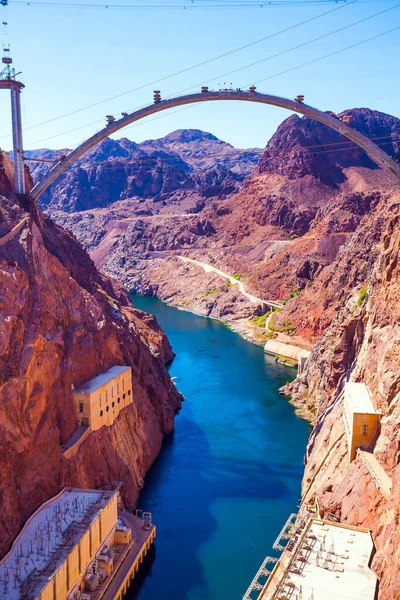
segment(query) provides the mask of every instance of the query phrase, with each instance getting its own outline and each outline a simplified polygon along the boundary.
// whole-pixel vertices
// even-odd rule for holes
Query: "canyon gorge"
[[[29,513],[64,484],[101,487],[113,480],[123,480],[122,496],[127,506],[134,507],[145,474],[160,450],[163,436],[171,431],[182,400],[164,366],[174,358],[170,345],[155,318],[132,307],[127,291],[152,296],[201,315],[220,319],[259,345],[279,335],[312,351],[304,372],[283,389],[303,417],[314,424],[306,452],[303,495],[318,497],[321,507],[347,524],[371,528],[377,549],[372,565],[380,579],[380,600],[392,600],[400,585],[400,470],[400,310],[398,301],[400,285],[400,184],[374,164],[361,149],[319,123],[293,114],[281,124],[264,149],[239,150],[200,130],[178,130],[161,139],[135,143],[125,138],[105,140],[62,175],[36,203],[16,197],[10,184],[12,166],[6,154],[1,155],[0,272],[2,325],[0,339],[1,444],[4,456],[0,470],[0,493],[4,509],[0,521],[7,535],[1,540],[0,551],[4,552]],[[116,363],[132,366],[135,401],[112,427],[93,433],[70,462],[63,459],[60,447],[73,432],[75,418],[70,400],[71,387]],[[380,434],[374,453],[392,482],[392,495],[384,496],[360,459],[348,464],[340,395],[346,378],[366,383],[382,416]],[[373,140],[395,160],[400,160],[400,119],[373,110],[357,107],[343,112],[354,128]],[[67,151],[42,149],[25,153],[31,170],[25,176],[38,182],[49,166],[33,160],[55,160]],[[244,295],[232,276],[250,295],[283,304],[266,316],[267,306]],[[199,263],[210,265],[232,277],[202,267]]]
[[[1,529],[0,552],[4,554],[25,521],[35,509],[64,486],[101,487],[115,481],[124,481],[121,493],[127,506],[134,507],[146,472],[159,452],[164,434],[172,432],[175,413],[180,409],[181,399],[164,366],[173,359],[171,347],[155,319],[133,308],[126,290],[121,285],[98,272],[88,255],[74,238],[41,213],[33,200],[14,195],[10,178],[13,168],[4,152],[1,157],[0,202],[0,395],[0,441],[2,460],[0,469]],[[71,389],[115,364],[126,364],[132,367],[135,402],[124,411],[111,427],[104,427],[87,438],[70,461],[63,457],[61,446],[77,427]]]

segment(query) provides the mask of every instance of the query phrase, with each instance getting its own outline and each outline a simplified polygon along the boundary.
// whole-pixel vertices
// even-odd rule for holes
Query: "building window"
[[[131,390],[128,390],[128,396],[132,395],[131,394]]]
[[[84,412],[83,405],[83,403],[79,403],[79,412],[82,413]]]
[[[109,406],[106,407],[106,412],[109,412]]]
[[[123,398],[125,401],[126,395],[126,394],[123,394]]]
[[[362,435],[368,435],[368,426],[367,424],[363,424],[362,427]]]
[[[116,407],[115,406],[115,402],[113,400],[112,404],[112,408]]]
[[[103,415],[103,411],[101,409],[100,413],[100,417],[104,416]]]
[[[117,401],[118,405],[120,402],[120,398],[118,398]]]

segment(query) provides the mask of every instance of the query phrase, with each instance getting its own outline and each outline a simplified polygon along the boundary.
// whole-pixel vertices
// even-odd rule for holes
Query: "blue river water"
[[[138,577],[129,590],[127,598],[175,600],[240,600],[265,556],[274,554],[271,546],[290,513],[296,510],[299,498],[305,448],[308,436],[308,424],[295,415],[293,407],[276,390],[295,376],[294,368],[278,365],[273,358],[266,356],[261,348],[246,341],[222,323],[173,308],[154,298],[133,296],[133,306],[155,315],[167,334],[176,356],[170,368],[170,373],[185,398],[182,409],[176,419],[175,432],[165,440],[162,451],[148,474],[138,506],[152,512],[157,531],[156,547],[143,565]]]

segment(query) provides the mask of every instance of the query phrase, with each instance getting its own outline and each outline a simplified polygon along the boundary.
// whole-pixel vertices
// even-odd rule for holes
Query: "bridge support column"
[[[25,194],[25,180],[24,169],[23,152],[22,129],[21,106],[20,96],[21,92],[21,88],[16,85],[11,87],[12,130],[13,142],[14,166],[14,182],[15,192],[18,194]]]

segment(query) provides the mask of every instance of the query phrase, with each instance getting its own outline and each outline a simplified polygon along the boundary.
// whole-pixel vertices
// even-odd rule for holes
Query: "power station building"
[[[368,388],[364,383],[346,382],[344,392],[344,405],[343,416],[348,443],[348,452],[349,462],[353,461],[357,453],[357,449],[372,451],[379,433],[380,415],[376,410],[372,401]]]
[[[103,425],[111,426],[117,417],[122,409],[132,403],[132,378],[131,367],[125,366],[114,366],[103,373],[90,380],[73,390],[73,401],[77,419],[77,426],[83,426],[90,427],[91,431],[99,430]]]
[[[119,489],[103,491],[70,488],[62,491],[56,496],[43,504],[28,520],[14,542],[10,551],[0,563],[0,600],[112,600],[123,597],[155,538],[155,528],[150,517],[147,521],[125,512],[118,512]]]
[[[39,510],[28,520],[9,553],[0,564],[0,597],[12,600],[43,600],[66,599],[76,586],[82,586],[87,570],[103,545],[111,545],[118,526],[117,505],[117,492],[72,489],[65,490],[41,506]],[[98,577],[103,577],[104,573],[100,572]]]

